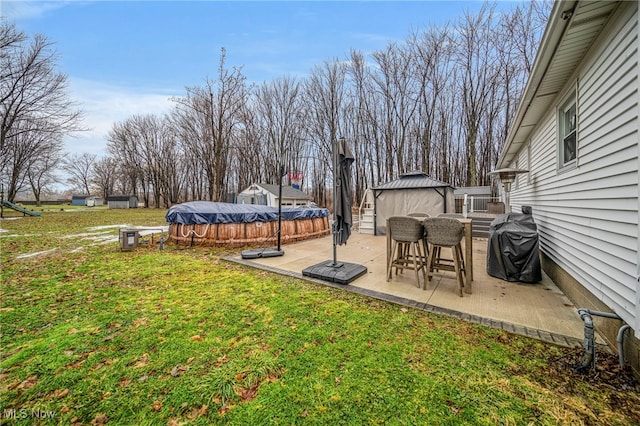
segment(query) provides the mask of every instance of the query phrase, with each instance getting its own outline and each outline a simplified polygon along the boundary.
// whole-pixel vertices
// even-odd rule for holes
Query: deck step
[[[491,222],[495,219],[495,217],[491,217],[475,216],[471,215],[469,216],[473,221],[473,231],[472,236],[478,238],[488,238],[490,229]]]
[[[359,227],[359,233],[366,234],[374,235],[374,220],[373,209],[365,209],[365,210],[360,220]]]

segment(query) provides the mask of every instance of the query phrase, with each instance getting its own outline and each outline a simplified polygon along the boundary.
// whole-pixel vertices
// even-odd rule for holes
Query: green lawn
[[[44,212],[42,217],[0,221],[1,279],[0,424],[94,424],[125,425],[234,424],[400,425],[513,424],[640,424],[640,388],[598,381],[596,375],[579,375],[567,367],[567,359],[579,360],[580,353],[499,331],[248,268],[221,261],[222,250],[146,245],[132,251],[119,251],[117,227],[99,228],[106,225],[164,225],[164,210],[103,210]]]

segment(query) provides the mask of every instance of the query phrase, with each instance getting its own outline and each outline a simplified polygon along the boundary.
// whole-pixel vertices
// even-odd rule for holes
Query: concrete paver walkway
[[[393,276],[390,281],[386,281],[386,237],[353,233],[347,243],[337,248],[337,260],[364,265],[368,272],[347,285],[336,284],[307,277],[302,275],[302,269],[333,258],[332,237],[304,241],[282,246],[285,253],[282,257],[243,260],[240,254],[226,258],[228,260],[354,292],[423,310],[452,316],[567,347],[581,346],[584,336],[583,323],[578,314],[577,309],[558,288],[547,275],[543,273],[543,280],[536,284],[507,282],[490,276],[486,273],[486,257],[487,239],[477,238],[473,239],[473,260],[474,270],[473,293],[458,297],[456,280],[436,277],[427,286],[426,290],[417,287],[414,274],[410,271]],[[598,338],[598,343],[602,344],[603,340]]]

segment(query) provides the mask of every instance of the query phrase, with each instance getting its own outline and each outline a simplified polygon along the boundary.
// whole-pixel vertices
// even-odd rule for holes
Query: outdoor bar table
[[[464,226],[464,238],[465,242],[464,259],[466,271],[465,276],[465,285],[464,289],[465,293],[472,294],[473,268],[473,262],[472,255],[473,251],[472,242],[472,219],[468,218],[457,218]],[[389,226],[388,219],[386,225],[387,226],[386,237],[386,270],[388,270],[390,260],[390,256],[392,244],[390,232],[388,232]]]

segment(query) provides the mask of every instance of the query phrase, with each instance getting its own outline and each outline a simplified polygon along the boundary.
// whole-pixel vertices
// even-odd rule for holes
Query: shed
[[[85,206],[89,205],[89,200],[91,200],[95,199],[95,196],[91,195],[72,195],[71,205],[76,206]]]
[[[254,183],[237,195],[236,204],[251,204],[266,205],[270,207],[278,207],[278,201],[279,185],[262,183],[258,184]],[[292,207],[309,206],[312,199],[309,195],[302,191],[291,186],[282,186],[282,207]]]
[[[133,195],[111,195],[107,197],[108,208],[113,209],[118,209],[137,208],[138,204],[137,196]]]
[[[375,224],[375,235],[386,235],[386,221],[390,216],[405,215],[415,212],[426,213],[433,216],[443,213],[455,213],[454,187],[447,183],[432,178],[422,172],[412,172],[401,175],[394,180],[373,188],[374,198]]]
[[[95,196],[91,196],[93,197],[87,199],[87,206],[91,207],[98,206],[102,206],[104,205],[104,201],[103,198]]]

